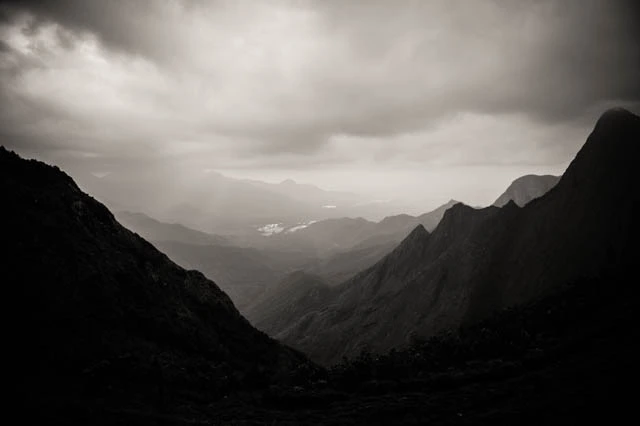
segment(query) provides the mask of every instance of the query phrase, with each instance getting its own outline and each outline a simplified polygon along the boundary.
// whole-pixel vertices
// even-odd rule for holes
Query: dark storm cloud
[[[420,160],[424,164],[488,164],[518,162],[556,164],[568,160],[593,117],[593,111],[610,104],[637,104],[640,100],[639,8],[637,2],[597,0],[481,1],[440,0],[426,1],[283,1],[264,2],[224,1],[60,1],[5,1],[0,8],[0,122],[3,138],[28,149],[120,157],[171,157],[194,163],[231,164],[235,167],[317,167],[354,161],[373,167]]]
[[[394,133],[406,128],[418,128],[432,118],[463,110],[490,113],[523,112],[539,120],[552,122],[573,119],[597,102],[614,99],[637,101],[640,97],[640,81],[637,77],[640,66],[640,20],[638,3],[633,1],[605,1],[577,1],[491,2],[447,1],[412,2],[413,8],[396,9],[387,2],[345,2],[327,7],[327,24],[331,29],[345,35],[345,39],[354,46],[353,51],[374,62],[411,41],[415,46],[412,52],[421,78],[428,82],[432,69],[440,67],[451,72],[454,78],[448,79],[435,73],[440,85],[421,84],[418,80],[408,89],[422,95],[402,104],[373,115],[370,123],[351,121],[355,133],[363,132],[367,128]],[[434,59],[433,65],[423,62],[420,58]],[[414,38],[397,36],[417,32]],[[436,35],[429,37],[430,28],[436,28]],[[398,69],[398,75],[403,75],[404,70]],[[330,89],[346,89],[339,86]]]
[[[176,46],[168,42],[169,38],[162,37],[162,20],[170,13],[169,2],[113,0],[106,1],[66,0],[8,0],[4,0],[4,14],[9,15],[18,12],[28,12],[32,14],[33,28],[48,22],[55,22],[69,29],[93,33],[108,47],[134,54],[139,54],[156,58],[166,58]]]

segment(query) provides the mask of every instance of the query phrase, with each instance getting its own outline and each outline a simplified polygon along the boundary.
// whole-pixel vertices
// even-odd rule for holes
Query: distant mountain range
[[[393,251],[373,266],[330,290],[330,295],[319,299],[319,305],[309,308],[303,315],[279,330],[264,325],[272,335],[310,355],[316,361],[329,365],[345,356],[354,356],[364,349],[380,352],[405,345],[417,336],[427,336],[484,318],[499,309],[540,297],[576,280],[606,275],[608,269],[626,268],[633,264],[633,245],[638,233],[636,210],[639,192],[632,184],[640,137],[640,118],[624,110],[610,110],[601,117],[583,147],[553,190],[520,208],[513,200],[502,207],[476,209],[458,203],[448,210],[432,234],[420,225]],[[251,315],[256,323],[263,324],[263,318],[256,311]]]
[[[366,216],[374,218],[386,216],[402,207],[389,202],[379,203],[353,193],[323,190],[313,185],[301,184],[288,180],[278,183],[269,183],[252,180],[232,178],[213,171],[198,171],[188,170],[174,173],[168,181],[166,170],[144,169],[122,169],[99,177],[86,172],[78,174],[80,186],[117,211],[142,212],[163,222],[176,223],[203,231],[218,234],[228,233],[255,237],[261,234],[260,228],[274,224],[285,230],[315,220],[321,220],[329,218]]]
[[[540,197],[546,193],[556,185],[560,179],[560,176],[546,175],[525,175],[513,181],[507,190],[492,204],[501,208],[510,201],[514,201],[519,207],[523,207],[532,200]]]
[[[361,218],[343,218],[329,219],[291,228],[267,238],[261,236],[245,238],[235,235],[220,236],[197,231],[183,225],[164,223],[141,213],[119,212],[115,215],[125,225],[153,243],[183,267],[200,270],[209,278],[215,280],[232,299],[241,311],[252,317],[262,305],[255,303],[267,288],[273,286],[293,271],[302,270],[320,277],[329,285],[336,285],[374,264],[391,251],[420,223],[430,232],[436,227],[447,209],[458,202],[451,200],[445,204],[430,212],[417,216],[403,214],[386,217],[377,223]],[[285,182],[277,186],[296,186],[294,182]],[[266,188],[274,184],[264,184]],[[314,193],[313,186],[308,191]]]
[[[373,265],[392,250],[416,225],[421,224],[430,232],[436,227],[447,209],[456,204],[454,199],[432,211],[419,216],[401,215],[388,216],[376,223],[362,218],[336,218],[293,227],[266,238],[260,236],[246,237],[235,235],[220,236],[198,231],[179,224],[161,222],[142,213],[117,212],[116,216],[119,221],[151,242],[183,267],[200,270],[209,278],[216,281],[241,311],[252,317],[264,305],[254,303],[261,298],[266,289],[271,288],[293,271],[302,270],[320,277],[329,285],[333,286],[347,280],[357,273]],[[319,202],[327,193],[311,185],[299,185],[292,181],[286,181],[280,184],[268,184],[256,181],[247,181],[264,189],[277,188],[284,194],[292,188]],[[527,179],[518,179],[510,188]],[[350,194],[336,193],[347,198]]]
[[[371,221],[361,217],[355,218],[347,217],[327,219],[315,222],[291,233],[284,232],[270,237],[264,244],[270,247],[292,246],[314,251],[321,257],[331,254],[353,249],[359,249],[391,243],[399,243],[417,224],[422,224],[429,229],[434,229],[447,209],[458,202],[452,199],[445,204],[432,211],[416,217],[405,214],[388,216],[377,222]]]
[[[227,295],[199,272],[182,269],[143,239],[120,225],[104,206],[81,191],[70,177],[58,169],[33,160],[27,161],[1,147],[0,152],[0,191],[3,197],[2,220],[8,225],[3,233],[3,282],[20,326],[12,349],[19,360],[14,366],[22,375],[18,393],[23,399],[56,409],[73,403],[82,408],[84,398],[113,398],[127,400],[129,405],[140,404],[141,399],[165,398],[163,389],[170,389],[174,398],[185,391],[220,395],[248,384],[258,385],[277,376],[281,379],[300,366],[310,365],[304,356],[281,345],[253,327],[239,313]]]

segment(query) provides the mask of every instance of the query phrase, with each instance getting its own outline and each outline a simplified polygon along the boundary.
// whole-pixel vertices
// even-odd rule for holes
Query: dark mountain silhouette
[[[226,245],[230,244],[229,240],[221,236],[206,233],[192,229],[180,224],[174,223],[165,223],[152,218],[142,213],[132,212],[116,212],[115,215],[118,221],[129,229],[137,233],[148,241],[169,241],[197,245]]]
[[[512,200],[521,208],[534,199],[542,196],[556,185],[560,179],[560,176],[546,175],[525,175],[514,180],[505,191],[492,205],[502,207]]]
[[[274,335],[320,362],[330,364],[345,356],[352,356],[364,349],[381,352],[407,344],[416,336],[427,336],[479,320],[502,308],[535,299],[551,292],[568,282],[601,275],[609,269],[622,268],[632,264],[633,245],[638,234],[637,221],[638,190],[632,185],[634,172],[633,161],[639,156],[640,118],[624,110],[609,110],[600,118],[584,146],[569,167],[554,190],[520,208],[512,201],[502,208],[492,207],[478,210],[459,204],[447,210],[441,222],[430,236],[421,226],[411,233],[395,250],[375,265],[332,290],[331,301]]]
[[[82,405],[85,397],[93,401],[120,399],[120,407],[144,405],[151,398],[165,398],[164,389],[171,389],[173,395],[197,391],[213,397],[247,386],[260,386],[307,363],[302,355],[281,345],[255,329],[240,315],[227,295],[199,272],[183,270],[142,238],[120,225],[103,205],[81,191],[70,177],[56,168],[34,160],[26,161],[1,147],[0,152],[0,191],[3,195],[2,222],[7,225],[3,235],[3,284],[11,301],[11,310],[20,323],[18,337],[11,347],[19,360],[15,366],[22,376],[19,391],[21,397],[55,408],[72,404]]]

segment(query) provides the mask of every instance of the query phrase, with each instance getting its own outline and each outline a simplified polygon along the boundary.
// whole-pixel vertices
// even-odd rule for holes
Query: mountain
[[[546,175],[525,175],[514,180],[507,189],[493,204],[498,207],[502,207],[507,204],[510,200],[514,201],[518,206],[522,207],[534,199],[542,196],[554,187],[560,179],[560,176]]]
[[[477,210],[459,203],[448,210],[432,234],[419,226],[392,252],[376,264],[333,289],[328,301],[284,329],[275,332],[274,336],[308,354],[319,363],[331,364],[345,356],[354,356],[364,349],[380,352],[405,345],[417,336],[430,336],[442,331],[478,321],[499,309],[533,300],[555,291],[563,285],[583,279],[606,276],[611,270],[632,272],[634,245],[638,237],[637,214],[639,192],[634,185],[634,160],[639,154],[640,118],[625,110],[616,109],[603,113],[585,144],[553,190],[521,208],[511,201],[502,208],[492,207]]]
[[[360,202],[364,201],[361,197],[353,193],[338,191],[330,191],[324,190],[314,185],[298,183],[291,179],[287,179],[277,184],[251,180],[247,181],[251,184],[269,191],[275,193],[312,205],[320,207],[325,206],[334,206],[341,209],[348,207]]]
[[[264,295],[248,310],[247,317],[257,328],[268,333],[286,328],[295,319],[302,317],[313,308],[324,305],[330,292],[329,286],[319,277],[302,271],[297,271],[287,276],[281,281],[266,291]]]
[[[245,312],[245,308],[264,292],[267,287],[277,282],[287,274],[298,269],[309,262],[311,256],[303,253],[226,245],[208,245],[194,244],[172,241],[153,241],[154,245],[180,265],[186,268],[199,270],[208,278],[214,280],[230,297],[241,312]]]
[[[85,174],[79,174],[79,185],[102,200],[106,200],[120,210],[142,212],[163,222],[179,223],[192,228],[212,233],[231,232],[256,232],[257,227],[265,224],[280,222],[295,223],[312,219],[326,211],[320,207],[251,182],[233,178],[211,171],[185,170],[175,170],[168,179],[166,169],[157,169],[142,169],[130,168],[115,171],[101,178]]]
[[[154,219],[142,213],[126,212],[116,212],[115,215],[118,221],[129,229],[137,233],[147,240],[152,241],[170,241],[198,245],[226,245],[230,244],[229,240],[223,237],[206,233],[192,229],[180,224],[174,223],[165,223]]]
[[[358,272],[371,266],[392,250],[421,220],[428,224],[439,220],[452,201],[433,211],[418,217],[406,215],[389,216],[377,223],[361,218],[349,218],[329,219],[299,227],[295,230],[267,237],[243,239],[237,236],[220,236],[197,231],[180,224],[170,224],[159,221],[141,213],[119,212],[115,215],[122,223],[148,240],[180,265],[189,269],[196,269],[217,283],[243,313],[254,312],[246,310],[265,290],[295,270],[303,270],[322,277],[328,284],[335,285],[348,279]],[[300,185],[292,182],[283,182],[284,186]]]
[[[437,226],[442,219],[446,211],[451,207],[460,202],[452,199],[446,203],[432,211],[428,212],[421,215],[417,218],[419,223],[423,225],[428,231],[432,232]]]
[[[159,398],[161,404],[169,390],[174,401],[197,392],[204,398],[220,397],[235,389],[262,386],[308,363],[302,355],[283,346],[252,327],[239,313],[227,295],[199,272],[182,269],[143,239],[119,224],[109,210],[79,189],[71,178],[57,168],[34,160],[27,161],[1,147],[0,152],[0,192],[3,196],[2,221],[6,226],[3,235],[3,284],[10,302],[10,315],[17,325],[11,351],[18,360],[13,366],[21,374],[18,395],[34,407],[54,410],[72,407],[85,410],[89,403],[103,407],[111,400],[121,409],[143,412]]]
[[[325,259],[330,256],[336,256],[340,253],[396,244],[409,234],[414,227],[422,223],[426,228],[432,230],[441,219],[447,209],[458,202],[452,200],[434,210],[417,217],[405,214],[388,216],[377,222],[371,221],[361,217],[355,218],[345,217],[328,219],[315,222],[291,233],[286,232],[270,237],[266,246],[276,247],[293,246],[303,250],[309,250],[315,253],[321,258]]]
[[[281,183],[270,183],[253,180],[233,178],[211,170],[173,169],[171,174],[167,174],[166,167],[151,164],[148,168],[122,167],[100,177],[94,175],[86,170],[78,170],[77,177],[80,187],[104,202],[113,210],[141,212],[163,222],[176,223],[209,233],[237,235],[248,238],[261,238],[259,228],[272,224],[280,225],[284,229],[315,221],[333,218],[362,216],[377,217],[399,209],[394,203],[375,203],[353,193],[324,190],[313,185],[301,184],[288,180]]]
[[[333,287],[354,277],[357,273],[369,268],[389,253],[417,226],[422,226],[421,221],[430,226],[438,223],[446,210],[458,202],[451,200],[443,206],[417,217],[404,214],[387,217],[376,223],[360,218],[354,219],[350,218],[332,219],[314,223],[292,235],[280,235],[270,241],[284,243],[298,247],[302,252],[310,254],[315,259],[299,266],[307,273],[321,277],[323,283]],[[270,292],[270,298],[285,301],[289,300],[289,304],[280,302],[275,309],[267,303],[255,303],[248,306],[242,304],[243,311],[256,327],[268,333],[275,335],[283,330],[279,327],[284,321],[276,321],[277,325],[269,323],[277,316],[277,309],[282,309],[282,315],[288,318],[294,317],[288,312],[299,311],[291,305],[296,305],[296,300],[287,296],[288,286],[274,286]],[[315,309],[321,309],[324,298],[314,299],[321,304],[315,305]],[[251,293],[251,299],[260,293]],[[261,302],[265,296],[257,296]],[[274,295],[279,290],[282,294]],[[202,265],[205,271],[208,266]]]
[[[187,269],[195,269],[201,272],[208,278],[215,281],[232,300],[241,312],[263,292],[265,288],[281,279],[287,274],[308,263],[312,256],[290,251],[281,251],[238,246],[234,245],[235,240],[191,229],[180,224],[170,224],[158,221],[142,213],[118,212],[115,215],[118,221],[146,239],[181,266]]]
[[[363,218],[346,218],[327,219],[313,223],[304,228],[292,233],[281,234],[271,239],[271,243],[285,246],[290,245],[314,252],[318,256],[322,257],[332,252],[348,249],[372,235],[376,224]]]
[[[320,258],[303,266],[303,270],[322,277],[329,285],[337,285],[347,280],[357,273],[373,265],[394,249],[397,244],[395,239],[389,239],[386,235],[379,238],[373,237],[356,246],[346,250],[333,253],[325,257]]]

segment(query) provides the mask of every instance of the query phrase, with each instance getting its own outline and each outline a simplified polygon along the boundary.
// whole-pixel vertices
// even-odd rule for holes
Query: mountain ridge
[[[555,188],[522,208],[511,202],[501,208],[493,206],[478,210],[464,205],[456,205],[449,209],[424,246],[408,250],[416,259],[403,265],[392,261],[394,251],[371,268],[339,286],[339,291],[328,306],[307,317],[303,327],[291,326],[277,337],[308,354],[320,363],[330,364],[345,356],[354,356],[365,347],[380,353],[410,341],[412,332],[423,337],[484,318],[493,311],[541,297],[564,283],[601,274],[610,265],[629,264],[630,235],[638,235],[633,214],[639,193],[631,184],[634,168],[631,162],[637,155],[640,126],[640,118],[630,113],[617,110],[603,115]],[[341,336],[357,336],[347,343]]]

